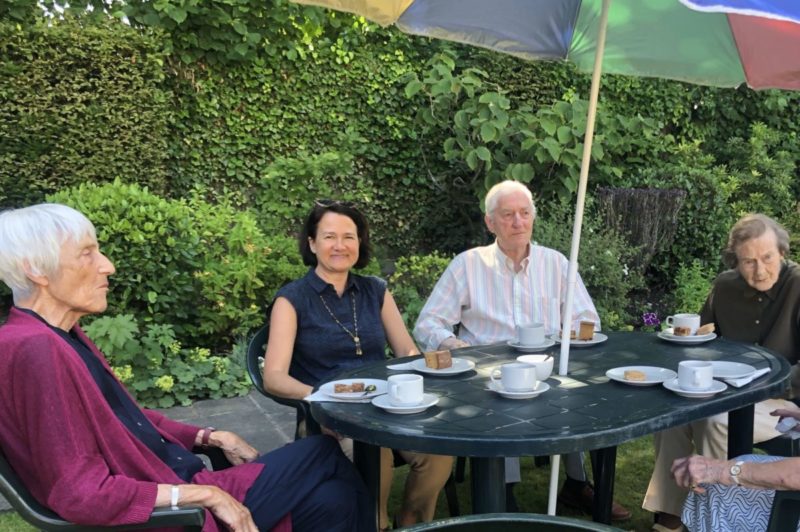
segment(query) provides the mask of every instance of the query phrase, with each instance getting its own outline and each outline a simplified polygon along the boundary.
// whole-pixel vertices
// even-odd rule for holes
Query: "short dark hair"
[[[743,243],[752,239],[760,237],[769,230],[773,231],[776,237],[777,245],[779,251],[784,257],[789,251],[789,235],[785,228],[779,223],[773,219],[763,214],[757,213],[753,214],[752,213],[744,216],[734,225],[729,234],[727,245],[723,253],[723,260],[727,267],[732,268],[736,268],[738,264],[738,258],[736,254],[737,248]]]
[[[369,263],[371,256],[371,250],[369,238],[369,227],[366,218],[356,207],[352,202],[326,199],[317,200],[306,218],[298,243],[301,256],[305,265],[313,267],[317,265],[317,257],[310,249],[309,238],[316,238],[319,222],[326,213],[331,212],[349,217],[356,225],[359,242],[359,257],[353,268],[364,268]]]

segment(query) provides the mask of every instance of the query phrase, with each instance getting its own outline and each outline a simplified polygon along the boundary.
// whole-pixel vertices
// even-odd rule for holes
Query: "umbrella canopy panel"
[[[603,71],[607,73],[665,78],[712,86],[733,87],[746,83],[753,88],[775,88],[800,89],[800,23],[734,14],[698,12],[682,5],[679,0],[613,0],[609,13]],[[406,33],[449,40],[486,48],[532,60],[567,60],[586,73],[592,71],[597,42],[602,0],[493,0],[490,6],[483,0],[294,0],[299,3],[319,5],[359,14],[384,25],[394,23]],[[800,1],[794,9],[800,17]]]

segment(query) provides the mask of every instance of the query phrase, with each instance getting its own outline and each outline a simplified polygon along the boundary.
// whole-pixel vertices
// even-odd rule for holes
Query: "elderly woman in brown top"
[[[800,380],[796,363],[800,354],[800,267],[784,258],[789,250],[789,235],[781,225],[763,214],[751,214],[743,217],[732,228],[723,257],[730,269],[717,277],[701,313],[702,323],[714,322],[718,334],[728,339],[764,346],[786,357],[792,366],[792,396],[800,398]],[[658,433],[655,437],[656,462],[642,508],[658,513],[654,530],[666,531],[683,529],[679,517],[688,490],[676,484],[670,469],[675,460],[695,453],[723,460],[727,458],[727,414],[721,414],[710,418]],[[776,419],[769,414],[777,409],[798,410],[796,405],[787,399],[771,399],[755,405],[753,442],[762,442],[779,435],[775,428]]]

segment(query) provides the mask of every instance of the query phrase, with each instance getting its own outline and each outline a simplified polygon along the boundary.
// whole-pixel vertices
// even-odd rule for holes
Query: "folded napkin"
[[[387,366],[387,369],[396,371],[400,370],[401,371],[411,370],[415,369],[413,367],[412,362],[406,362],[404,363],[400,363]]]
[[[770,372],[772,368],[764,368],[754,372],[754,373],[748,376],[736,379],[724,379],[725,382],[732,386],[737,388],[742,387],[748,384],[754,380]]]
[[[307,396],[303,400],[307,402],[332,402],[355,403],[369,403],[375,396],[374,394],[362,399],[344,399],[332,397],[318,390]]]

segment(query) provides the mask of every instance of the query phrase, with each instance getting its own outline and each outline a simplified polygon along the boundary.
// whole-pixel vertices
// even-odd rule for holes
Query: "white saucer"
[[[413,369],[420,372],[432,375],[453,375],[463,373],[471,370],[475,367],[475,363],[470,360],[454,357],[452,357],[452,367],[441,369],[436,369],[426,366],[424,358],[415,360],[410,363]]]
[[[677,377],[677,372],[666,368],[647,366],[627,366],[610,369],[605,373],[609,379],[633,386],[650,386],[662,383],[666,381]],[[645,374],[645,380],[637,381],[625,379],[624,373],[629,370],[639,371]]]
[[[656,334],[661,339],[675,343],[690,344],[698,344],[710,341],[717,337],[716,333],[712,332],[705,335],[679,336],[674,335],[671,328],[670,328]]]
[[[713,377],[721,379],[735,379],[748,377],[752,375],[757,371],[755,367],[747,364],[727,361],[712,361]]]
[[[691,398],[705,398],[710,397],[727,389],[727,385],[725,383],[715,380],[712,381],[712,386],[709,390],[699,391],[691,391],[685,390],[679,387],[677,378],[676,378],[663,382],[663,386],[669,390],[681,396]]]
[[[394,405],[391,403],[388,395],[381,395],[372,399],[372,404],[390,413],[399,414],[412,414],[421,412],[437,404],[439,400],[439,396],[428,393],[424,393],[423,400],[420,404],[409,406],[402,406]]]
[[[366,402],[367,399],[387,393],[387,380],[363,378],[351,378],[328,382],[321,385],[319,390],[329,397],[345,401],[353,401]],[[349,385],[354,382],[363,382],[365,386],[374,385],[376,389],[370,392],[354,392],[338,393],[334,392],[334,384],[345,384]]]
[[[551,339],[546,339],[544,343],[537,345],[523,345],[518,343],[514,340],[509,340],[506,344],[521,352],[529,353],[538,352],[553,346],[556,342]]]
[[[569,342],[571,347],[587,347],[596,345],[607,341],[608,337],[604,334],[595,332],[593,336],[592,340],[586,340],[570,339]],[[559,332],[559,334],[550,335],[550,339],[556,342],[561,343],[561,336]]]
[[[551,388],[546,382],[538,381],[536,386],[533,390],[521,392],[515,392],[507,391],[502,388],[502,384],[498,382],[497,383],[490,381],[487,382],[487,389],[493,391],[506,398],[513,399],[526,399],[535,397],[545,392]]]

